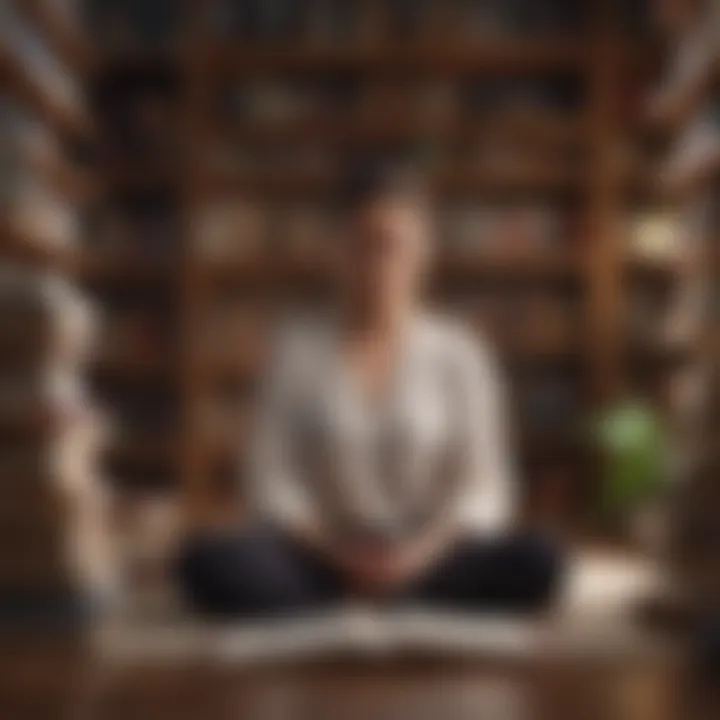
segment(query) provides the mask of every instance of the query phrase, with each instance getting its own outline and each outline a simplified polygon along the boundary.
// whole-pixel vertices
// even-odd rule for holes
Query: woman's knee
[[[237,615],[251,610],[257,591],[255,586],[262,576],[256,569],[262,555],[259,538],[249,535],[204,534],[188,538],[181,549],[175,567],[176,578],[183,596],[193,609],[206,614],[225,615]]]
[[[546,536],[537,534],[528,534],[517,538],[511,545],[510,560],[513,564],[515,573],[524,578],[523,586],[524,594],[523,600],[527,603],[528,607],[540,609],[549,606],[557,597],[561,589],[565,566],[565,554],[560,543]]]
[[[268,533],[259,532],[233,535],[206,535],[189,539],[180,555],[177,565],[177,576],[184,596],[193,608],[201,613],[225,616],[252,616],[277,614],[310,607],[321,602],[327,589],[310,563],[287,539]]]

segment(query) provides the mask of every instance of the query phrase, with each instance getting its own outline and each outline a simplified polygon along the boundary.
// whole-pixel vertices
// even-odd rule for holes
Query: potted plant
[[[648,403],[638,398],[627,398],[603,412],[596,427],[596,440],[603,462],[603,473],[601,486],[600,509],[604,525],[632,539],[646,549],[658,550],[657,546],[663,542],[666,526],[663,500],[669,487],[672,475],[673,459],[669,432],[659,412]]]

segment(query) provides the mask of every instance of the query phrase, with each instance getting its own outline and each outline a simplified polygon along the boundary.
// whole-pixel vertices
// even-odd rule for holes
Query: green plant
[[[660,495],[667,485],[671,458],[670,453],[670,436],[658,412],[642,400],[628,399],[604,412],[597,425],[596,440],[603,456],[604,466],[601,500],[601,507],[604,517],[618,522],[626,519],[644,504]]]

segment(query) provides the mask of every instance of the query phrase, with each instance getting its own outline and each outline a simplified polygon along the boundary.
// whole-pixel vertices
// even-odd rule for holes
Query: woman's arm
[[[507,404],[504,382],[492,351],[469,336],[461,336],[453,349],[449,387],[452,394],[450,402],[454,409],[453,427],[447,460],[441,471],[442,475],[432,521],[414,543],[429,556],[440,551],[461,534],[484,535],[500,533],[512,523],[515,507],[515,486],[508,441]]]
[[[302,338],[298,336],[297,331],[289,330],[281,335],[274,350],[262,384],[250,465],[251,503],[255,512],[261,519],[290,532],[306,534],[315,524],[314,510],[297,457],[297,430],[295,426],[300,388],[302,384],[301,368]]]
[[[346,575],[359,574],[362,569],[362,559],[356,557],[341,545],[329,539],[324,518],[320,517],[308,485],[312,480],[308,476],[298,452],[300,440],[302,416],[298,411],[302,394],[307,388],[307,376],[305,372],[312,357],[309,346],[313,340],[302,327],[283,332],[277,343],[263,383],[251,459],[251,489],[253,510],[260,518],[290,536],[300,544]]]
[[[463,531],[475,534],[495,534],[507,529],[514,519],[516,500],[515,474],[509,447],[508,404],[505,382],[493,351],[488,346],[469,340],[462,352],[462,384],[464,388],[458,442],[460,457],[459,469],[461,485],[458,510],[458,521]]]

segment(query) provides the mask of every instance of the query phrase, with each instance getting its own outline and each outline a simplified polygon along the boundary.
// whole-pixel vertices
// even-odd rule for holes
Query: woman
[[[502,387],[491,351],[463,329],[424,310],[421,299],[424,281],[431,265],[430,212],[427,191],[402,164],[386,161],[353,175],[346,192],[346,237],[343,244],[343,303],[333,318],[297,324],[284,332],[267,379],[256,446],[253,483],[260,528],[232,537],[197,537],[188,544],[180,564],[180,580],[194,607],[206,613],[236,615],[283,613],[329,605],[350,594],[385,601],[409,601],[479,610],[534,610],[547,605],[558,583],[559,556],[546,542],[511,531],[515,492],[507,455]]]

